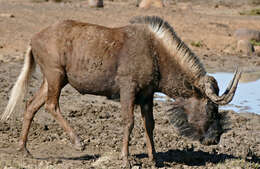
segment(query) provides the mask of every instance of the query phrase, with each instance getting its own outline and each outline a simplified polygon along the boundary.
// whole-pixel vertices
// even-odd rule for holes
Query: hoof
[[[130,163],[128,159],[124,159],[123,162],[122,168],[125,169],[131,169],[132,168]]]
[[[34,158],[33,157],[32,155],[26,147],[20,147],[16,150],[21,153],[22,153],[24,157],[30,158]]]
[[[154,153],[152,156],[151,154],[148,158],[150,162],[156,162],[157,160],[156,155]]]
[[[75,149],[79,151],[83,151],[85,148],[83,141],[80,139],[78,137],[75,141],[74,146]]]
[[[130,163],[128,159],[128,155],[125,154],[127,153],[122,152],[122,153],[119,158],[123,161],[122,162],[121,168],[126,169],[131,169],[132,168]]]
[[[157,167],[163,167],[164,165],[163,166],[163,161],[159,158],[157,158],[155,154],[154,155],[148,158],[151,165]]]

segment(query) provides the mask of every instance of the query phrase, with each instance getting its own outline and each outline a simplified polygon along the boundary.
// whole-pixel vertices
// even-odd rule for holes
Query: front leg
[[[126,85],[122,85],[120,89],[120,97],[121,109],[123,116],[124,128],[123,139],[122,154],[122,158],[124,163],[124,167],[130,167],[130,164],[128,160],[129,151],[129,147],[130,135],[134,126],[134,110],[135,92],[135,85],[132,83],[123,83]]]

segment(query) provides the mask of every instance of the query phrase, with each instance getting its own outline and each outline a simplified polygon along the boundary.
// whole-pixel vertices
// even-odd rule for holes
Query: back
[[[152,63],[149,50],[146,43],[150,39],[142,32],[146,32],[145,28],[132,25],[119,28],[109,28],[102,26],[86,23],[77,22],[77,21],[68,20],[53,25],[40,32],[33,37],[32,42],[33,53],[36,61],[42,68],[42,70],[58,70],[65,71],[69,83],[81,93],[96,94],[110,96],[119,93],[119,85],[117,80],[121,73],[122,75],[129,74],[129,76],[135,76],[136,80],[141,78],[137,77],[149,76],[152,72]],[[52,73],[47,71],[46,74],[50,74]]]

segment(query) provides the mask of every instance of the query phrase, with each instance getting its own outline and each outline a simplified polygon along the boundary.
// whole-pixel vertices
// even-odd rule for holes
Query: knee
[[[49,112],[50,113],[55,115],[56,105],[52,103],[46,103],[45,108],[45,110]]]
[[[24,114],[24,120],[31,120],[33,118],[34,114],[32,110],[29,109],[28,108]]]
[[[36,109],[32,106],[28,106],[26,107],[26,111],[25,111],[23,116],[24,118],[24,120],[31,120],[35,114],[37,110],[34,110]]]
[[[26,109],[30,107],[29,106],[32,102],[33,99],[31,97],[31,99],[27,101],[25,107],[26,105]]]

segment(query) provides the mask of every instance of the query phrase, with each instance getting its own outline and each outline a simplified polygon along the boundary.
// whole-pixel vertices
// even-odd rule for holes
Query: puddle
[[[243,73],[242,77],[241,77],[239,85],[238,85],[236,93],[233,99],[229,104],[224,106],[220,106],[220,109],[229,110],[233,110],[236,112],[248,112],[253,113],[260,114],[260,72],[252,72],[250,73]],[[224,73],[220,72],[220,73],[209,74],[212,76],[214,76],[218,83],[220,90],[220,95],[223,93],[228,85],[229,81],[232,79],[233,75],[232,73]],[[160,93],[156,92],[154,100],[163,101],[170,99],[169,97],[162,93]],[[170,100],[174,101],[173,99]]]
[[[160,92],[156,92],[154,96],[154,100],[159,101],[165,101],[169,100],[173,101],[175,100],[169,97],[163,93]]]
[[[260,73],[258,72],[254,72],[250,73],[243,73],[243,74],[239,83],[237,89],[236,93],[233,99],[228,105],[219,107],[222,109],[229,110],[231,109],[237,112],[249,112],[253,113],[260,114]],[[232,73],[213,73],[215,74],[210,74],[215,77],[218,82],[218,83],[220,90],[220,94],[222,94],[226,88],[230,80],[232,79],[233,75]]]

